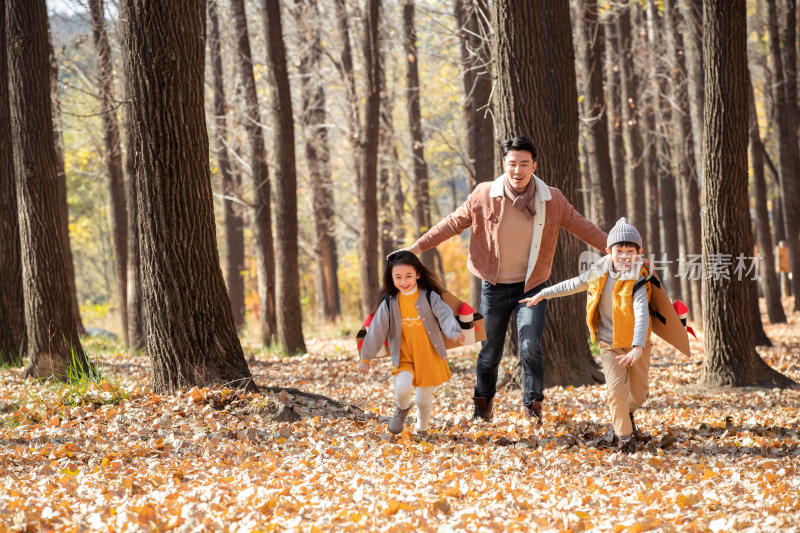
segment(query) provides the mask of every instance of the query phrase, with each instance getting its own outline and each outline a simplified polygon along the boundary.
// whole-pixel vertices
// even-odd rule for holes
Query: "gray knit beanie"
[[[607,244],[607,248],[611,248],[615,244],[623,242],[631,242],[637,244],[640,249],[642,246],[642,239],[640,234],[634,226],[630,224],[626,218],[622,217],[617,221],[615,225],[608,234]]]

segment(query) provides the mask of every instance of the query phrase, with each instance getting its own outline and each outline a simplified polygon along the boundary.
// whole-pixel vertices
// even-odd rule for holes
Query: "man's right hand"
[[[408,251],[416,255],[418,255],[422,252],[419,246],[416,242],[414,244],[409,247],[399,249],[392,252],[388,255],[387,255],[386,259],[388,260],[389,256],[390,256],[398,252],[404,251]]]
[[[358,370],[362,373],[367,374],[370,372],[371,368],[371,364],[369,361],[361,360],[358,366]]]

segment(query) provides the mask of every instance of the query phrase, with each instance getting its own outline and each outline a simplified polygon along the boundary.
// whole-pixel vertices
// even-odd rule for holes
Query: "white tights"
[[[416,387],[416,403],[418,412],[417,421],[415,428],[418,431],[427,431],[429,422],[431,417],[434,386],[428,387]],[[395,393],[398,407],[405,409],[409,407],[411,403],[413,374],[407,371],[399,371],[395,377]]]

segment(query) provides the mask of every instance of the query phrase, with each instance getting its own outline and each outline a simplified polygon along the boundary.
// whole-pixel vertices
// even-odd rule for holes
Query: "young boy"
[[[648,302],[650,294],[650,285],[645,283],[633,293],[634,284],[648,276],[642,262],[642,240],[639,232],[623,217],[619,219],[608,235],[606,251],[607,255],[596,262],[589,271],[543,290],[534,296],[520,301],[530,306],[536,305],[543,300],[564,296],[587,290],[587,323],[591,333],[592,342],[599,339],[600,357],[607,385],[609,408],[616,434],[619,438],[621,452],[628,454],[635,452],[634,433],[636,429],[633,413],[647,399],[651,344],[649,338],[651,333]]]

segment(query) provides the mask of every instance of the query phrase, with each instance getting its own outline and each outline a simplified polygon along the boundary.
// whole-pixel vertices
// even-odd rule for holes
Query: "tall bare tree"
[[[233,174],[228,150],[227,104],[224,85],[224,75],[219,23],[216,0],[208,0],[207,5],[209,24],[208,28],[209,34],[208,40],[213,77],[212,84],[214,96],[213,103],[214,115],[216,159],[220,174],[223,197],[223,224],[225,235],[226,267],[225,278],[235,324],[238,330],[244,326],[245,318],[245,303],[243,271],[244,267],[244,248],[243,221],[234,200],[240,193],[238,177]]]
[[[115,257],[115,269],[123,338],[126,345],[129,345],[127,294],[127,215],[119,130],[116,111],[117,105],[114,90],[114,77],[110,43],[106,32],[103,0],[90,0],[89,4],[94,42],[97,54],[96,58],[100,93],[102,100],[101,116],[103,125],[105,154],[111,211],[110,217]]]
[[[755,202],[757,242],[763,262],[763,268],[759,270],[765,296],[768,317],[771,323],[786,323],[786,318],[780,297],[780,290],[776,274],[772,240],[767,203],[767,190],[764,172],[764,148],[761,139],[755,106],[755,99],[751,79],[749,83],[748,100],[749,140],[751,163],[753,171],[753,194]]]
[[[143,279],[147,345],[152,367],[153,390],[160,393],[173,393],[184,388],[222,385],[255,389],[236,331],[217,253],[208,152],[209,148],[203,107],[206,5],[192,0],[176,0],[169,2],[150,2],[146,0],[125,0],[121,16],[127,18],[129,31],[126,38],[130,55],[133,121],[135,125],[136,181],[139,203],[138,221]]]
[[[275,291],[275,262],[272,230],[271,193],[261,119],[253,69],[251,49],[244,4],[244,0],[231,0],[231,8],[237,39],[239,74],[244,94],[246,109],[245,128],[250,146],[250,169],[253,185],[253,198],[251,220],[255,243],[258,277],[259,313],[262,345],[269,345],[277,334]]]
[[[609,115],[609,149],[612,165],[612,171],[614,182],[616,217],[627,216],[627,196],[625,174],[625,153],[622,133],[623,127],[621,91],[620,61],[619,19],[619,8],[608,10],[603,27],[608,47],[606,47],[605,70],[606,101]]]
[[[366,106],[361,142],[361,170],[358,183],[359,227],[359,256],[361,275],[362,297],[362,310],[365,316],[378,299],[379,291],[378,258],[377,183],[377,168],[380,119],[380,81],[379,40],[380,0],[367,0],[364,21],[364,54],[366,69]]]
[[[671,149],[679,185],[679,221],[684,227],[684,257],[697,256],[701,253],[700,191],[697,182],[697,170],[694,157],[695,133],[692,124],[692,113],[690,107],[689,85],[683,51],[684,45],[679,25],[680,16],[675,0],[665,0],[665,38],[667,51],[666,55],[669,68],[668,100],[672,102],[671,115]],[[690,308],[690,318],[696,320],[700,318],[701,300],[701,284],[699,279],[691,279],[684,273],[685,286],[681,291]]]
[[[796,55],[789,51],[782,51],[776,0],[767,0],[768,14],[769,41],[773,65],[772,103],[779,136],[778,148],[779,154],[780,184],[784,223],[792,273],[792,289],[795,296],[794,311],[800,311],[800,274],[800,235],[800,190],[800,178],[798,174],[800,167],[800,154],[798,150],[797,115],[797,96],[796,65],[786,65],[785,60],[796,60]],[[787,40],[783,47],[795,49],[794,39],[790,45]]]
[[[631,19],[638,5],[628,0],[623,0],[623,8],[618,19],[621,58],[619,63],[620,69],[622,111],[627,182],[628,195],[626,208],[627,216],[644,237],[646,233],[646,209],[641,208],[645,205],[645,173],[644,148],[640,121],[644,106],[644,101],[639,91],[639,79],[634,66],[634,38]],[[645,240],[644,246],[647,250],[648,244]]]
[[[281,222],[276,225],[276,257],[277,261],[276,296],[277,340],[287,353],[305,352],[305,346],[302,330],[302,311],[300,303],[298,260],[297,181],[294,142],[294,120],[292,111],[291,90],[287,67],[286,53],[282,30],[281,10],[279,0],[263,0],[263,17],[267,47],[267,57],[270,81],[274,91],[272,98],[272,115],[275,126],[274,133],[274,143],[276,158],[274,178],[276,197],[276,219]]]
[[[66,267],[65,241],[63,237],[63,219],[60,204],[51,200],[59,195],[59,165],[55,147],[52,113],[47,10],[44,0],[6,0],[6,39],[4,46],[7,53],[13,151],[16,189],[27,338],[28,363],[26,377],[68,379],[80,374],[93,374],[94,370],[82,348],[71,309]]]
[[[50,78],[52,126],[56,150],[58,179],[56,200],[59,208],[61,238],[64,242],[64,247],[66,258],[66,272],[72,319],[79,334],[85,335],[86,331],[81,318],[76,286],[74,265],[70,239],[69,224],[69,208],[67,196],[66,177],[64,158],[63,121],[61,110],[58,62],[50,40],[49,19],[47,26],[48,34],[48,44],[50,63]]]
[[[127,227],[128,231],[127,246],[128,263],[127,268],[128,337],[129,347],[135,350],[146,350],[146,338],[143,311],[143,295],[139,246],[139,235],[137,223],[138,205],[135,178],[135,160],[134,137],[130,96],[130,75],[131,69],[125,36],[128,32],[126,19],[120,18],[119,25],[121,37],[120,44],[122,59],[122,99],[123,103],[121,116],[123,127],[125,195],[127,211]]]
[[[586,129],[585,146],[593,208],[596,215],[596,222],[599,227],[608,230],[615,224],[617,211],[613,172],[609,147],[609,129],[606,99],[603,87],[603,76],[605,52],[605,36],[599,21],[597,0],[586,0],[578,24],[578,42],[584,46],[584,53],[576,54],[584,60],[583,68],[588,78],[586,85],[587,94],[584,100],[584,121],[588,123]]]
[[[26,351],[26,337],[20,242],[17,206],[13,150],[4,149],[0,151],[0,364],[14,361]],[[9,103],[8,66],[6,53],[0,53],[0,146],[9,147],[13,146]],[[5,8],[6,0],[0,0],[0,46],[6,47],[5,28]]]
[[[704,0],[705,111],[704,152],[703,257],[703,310],[705,355],[700,380],[703,384],[713,386],[735,386],[756,385],[778,387],[797,386],[793,381],[772,369],[760,358],[755,349],[751,313],[752,306],[751,283],[738,280],[734,276],[710,275],[710,265],[719,257],[749,256],[752,250],[747,189],[747,131],[748,127],[747,96],[748,75],[746,49],[746,13],[745,0]]]
[[[492,79],[491,16],[487,0],[454,0],[454,9],[459,32],[461,63],[461,74],[464,99],[462,106],[465,118],[468,154],[467,170],[470,176],[470,187],[474,188],[478,183],[493,180],[498,170],[495,165],[494,128],[492,98],[493,83]],[[471,303],[476,309],[480,308],[481,279],[471,274]]]
[[[703,155],[702,151],[704,130],[703,125],[704,108],[703,41],[703,0],[687,0],[682,2],[678,2],[683,18],[682,32],[684,45],[684,53],[686,68],[687,100],[694,142],[692,148],[698,175],[703,175]]]
[[[317,242],[317,307],[326,321],[335,321],[341,316],[341,310],[338,276],[338,256],[336,248],[335,215],[328,134],[325,85],[318,75],[321,68],[322,47],[319,33],[316,29],[321,22],[317,0],[296,0],[295,21],[299,29],[301,53],[299,65],[302,99],[302,109],[301,118],[306,157],[313,189],[314,223]]]
[[[403,0],[403,44],[406,60],[406,101],[409,124],[414,176],[414,189],[416,230],[420,235],[431,228],[430,199],[428,169],[424,151],[424,141],[422,127],[420,97],[420,89],[416,40],[414,0]],[[435,248],[421,253],[422,262],[430,269],[434,269],[434,260]]]

